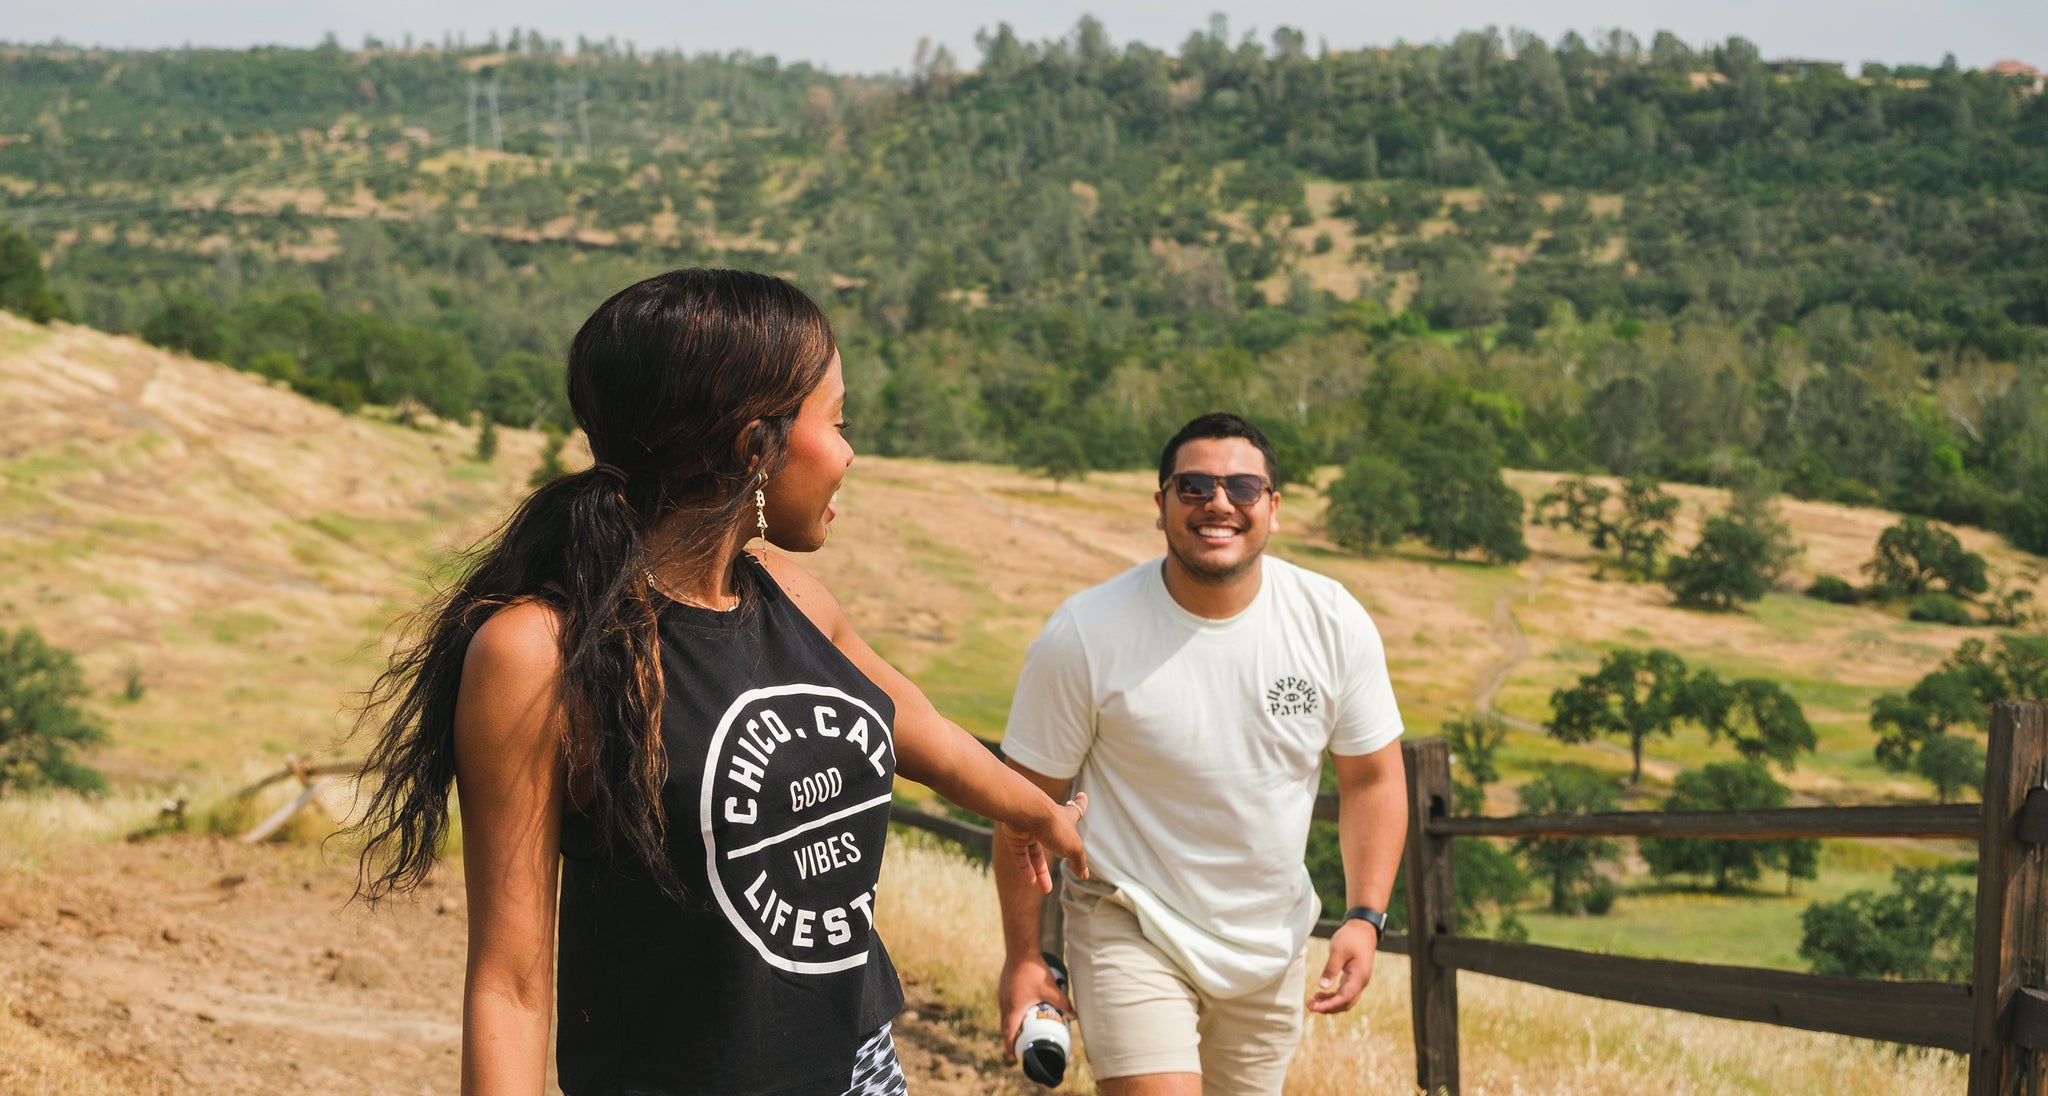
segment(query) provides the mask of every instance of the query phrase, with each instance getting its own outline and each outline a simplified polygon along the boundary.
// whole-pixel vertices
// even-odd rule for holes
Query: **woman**
[[[448,831],[450,781],[460,790],[470,935],[464,1011],[464,1093],[538,1093],[543,1089],[559,927],[558,1074],[567,1094],[902,1092],[888,1025],[903,1000],[893,967],[872,926],[873,894],[896,772],[1005,825],[1005,848],[1050,888],[1047,855],[1081,859],[1077,804],[1056,804],[981,748],[863,642],[822,585],[780,555],[746,545],[755,534],[790,552],[821,547],[851,451],[842,436],[843,377],[829,322],[807,296],[779,278],[727,270],[682,270],[645,280],[607,300],[576,334],[567,368],[571,406],[597,464],[538,488],[430,613],[426,635],[396,658],[373,694],[381,730],[368,762],[385,774],[367,817],[363,892],[373,898],[420,882]]]

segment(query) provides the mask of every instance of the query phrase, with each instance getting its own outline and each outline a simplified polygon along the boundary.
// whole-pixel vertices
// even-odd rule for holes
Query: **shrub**
[[[1481,837],[1454,837],[1452,851],[1456,881],[1457,932],[1467,935],[1490,935],[1496,939],[1526,941],[1529,933],[1514,911],[1531,884],[1511,851]],[[1322,903],[1323,917],[1338,918],[1347,906],[1336,824],[1318,821],[1312,824],[1308,863]],[[1388,906],[1388,931],[1407,931],[1407,882],[1405,873],[1399,873]]]
[[[1836,604],[1852,604],[1858,600],[1858,590],[1854,585],[1835,575],[1822,575],[1817,577],[1806,593],[1808,597]]]
[[[1528,865],[1530,875],[1549,888],[1549,908],[1556,913],[1585,912],[1604,913],[1613,903],[1612,885],[1600,871],[1601,865],[1615,862],[1620,854],[1619,844],[1604,838],[1521,838],[1513,847]],[[1614,783],[1584,765],[1564,764],[1550,766],[1516,791],[1522,810],[1528,814],[1581,814],[1612,810],[1619,799]]]
[[[1735,491],[1727,511],[1706,521],[1699,541],[1687,555],[1672,560],[1665,581],[1682,607],[1725,611],[1734,608],[1737,602],[1756,601],[1773,585],[1800,550],[1787,524],[1779,518],[1766,492],[1753,488]]]
[[[1420,513],[1412,531],[1432,547],[1454,559],[1466,550],[1478,548],[1492,564],[1515,563],[1530,555],[1521,530],[1524,504],[1520,495],[1501,478],[1501,452],[1487,425],[1473,418],[1450,418],[1422,429],[1404,451],[1401,459],[1410,476]]]
[[[1913,770],[1934,785],[1938,801],[1945,804],[1958,801],[1965,790],[1979,787],[1984,777],[1985,765],[1985,750],[1970,739],[1944,733],[1925,742],[1914,759]]]
[[[64,317],[65,311],[61,300],[49,290],[41,255],[31,240],[7,225],[0,225],[0,309],[16,312],[36,323],[44,323]]]
[[[1893,870],[1894,891],[1882,895],[1860,890],[1837,902],[1815,902],[1802,915],[1803,936],[1798,953],[1811,962],[1812,973],[1841,977],[1963,981],[1970,977],[1974,931],[1974,900],[1969,892],[1951,887],[1939,868],[1914,869],[1901,867]]]
[[[535,487],[542,486],[567,473],[561,458],[561,452],[567,438],[562,432],[549,426],[544,432],[546,439],[540,464],[529,477],[529,485]]]
[[[1684,874],[1710,878],[1715,891],[1732,891],[1738,883],[1756,881],[1766,866],[1785,869],[1788,889],[1793,878],[1814,878],[1817,874],[1819,841],[1810,837],[1761,841],[1644,837],[1638,849],[1657,877]],[[1774,779],[1762,765],[1752,762],[1720,762],[1679,773],[1672,794],[1663,805],[1665,811],[1708,810],[1735,812],[1784,807],[1790,791]]]
[[[2007,633],[1996,638],[1996,647],[1977,637],[1964,640],[1938,668],[1921,679],[1908,693],[1886,693],[1871,703],[1871,726],[1879,733],[1875,752],[1880,763],[1896,772],[1912,768],[1916,754],[1934,739],[1957,727],[1987,728],[1991,705],[2001,700],[2048,700],[2048,636]]]
[[[34,628],[24,627],[12,633],[0,631],[0,794],[12,787],[54,786],[82,790],[101,790],[106,782],[99,772],[73,761],[71,749],[105,740],[105,731],[78,703],[89,694],[73,654],[46,642]]]
[[[488,463],[494,459],[499,447],[499,440],[495,421],[485,415],[477,437],[474,455],[479,462]]]
[[[1016,459],[1021,470],[1042,473],[1053,482],[1056,492],[1064,480],[1082,478],[1087,468],[1087,456],[1082,438],[1071,426],[1054,420],[1037,424],[1026,430],[1016,442]]]
[[[2033,621],[2036,611],[2029,607],[2035,602],[2034,591],[2028,588],[2011,586],[2009,580],[2001,579],[1988,597],[1985,606],[1985,623],[1994,627],[2009,628],[2024,627]],[[2038,581],[2037,576],[2027,576],[2028,581]]]
[[[1907,595],[1922,595],[1938,583],[1954,595],[1981,594],[1988,588],[1985,562],[1979,554],[1964,549],[1955,535],[1918,517],[1906,517],[1880,535],[1873,558],[1862,567],[1871,577],[1873,587]]]
[[[1602,916],[1610,912],[1618,896],[1618,888],[1614,881],[1601,876],[1587,886],[1583,900],[1584,913],[1594,916]]]
[[[1370,453],[1361,455],[1346,465],[1341,476],[1329,486],[1325,525],[1332,539],[1349,550],[1367,552],[1393,547],[1419,520],[1420,506],[1414,492],[1412,476],[1397,462]]]
[[[1967,604],[1954,595],[1940,592],[1928,592],[1918,596],[1909,604],[1908,615],[1910,620],[1957,626],[1969,626],[1977,623]]]

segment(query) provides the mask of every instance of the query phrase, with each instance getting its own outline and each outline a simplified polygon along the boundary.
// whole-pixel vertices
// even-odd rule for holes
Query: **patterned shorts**
[[[850,1086],[844,1096],[907,1096],[907,1083],[895,1050],[890,1025],[886,1023],[862,1044],[857,1053]]]

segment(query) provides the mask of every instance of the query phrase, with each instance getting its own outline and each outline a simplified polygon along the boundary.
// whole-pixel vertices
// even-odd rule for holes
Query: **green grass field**
[[[1855,891],[1888,891],[1892,866],[1951,866],[1970,855],[1949,842],[1884,843],[1831,840],[1824,842],[1819,879],[1795,881],[1789,894],[1783,872],[1768,872],[1750,888],[1724,894],[1687,885],[1682,876],[1663,883],[1645,875],[1633,877],[1608,913],[1598,916],[1552,914],[1543,893],[1534,890],[1519,912],[1533,943],[1622,955],[1804,971],[1809,964],[1796,953],[1801,939],[1801,916],[1813,901],[1836,901]],[[1974,892],[1974,874],[1952,876],[1949,883],[1966,892]]]

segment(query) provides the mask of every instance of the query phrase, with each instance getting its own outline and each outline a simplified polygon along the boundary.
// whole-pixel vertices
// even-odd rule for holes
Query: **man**
[[[1055,612],[1027,655],[1003,744],[1010,763],[1058,800],[1085,790],[1091,807],[1081,826],[1093,875],[1067,879],[1062,903],[1074,1005],[1093,1073],[1104,1096],[1278,1094],[1302,1027],[1306,945],[1319,905],[1302,860],[1324,752],[1331,756],[1340,790],[1340,833],[1350,914],[1333,937],[1310,1009],[1328,1014],[1349,1008],[1370,977],[1405,833],[1407,799],[1398,741],[1402,730],[1378,635],[1366,612],[1339,583],[1262,554],[1281,505],[1272,446],[1252,424],[1234,415],[1210,413],[1184,426],[1164,447],[1156,504],[1167,555],[1072,597]],[[1041,894],[1015,867],[996,863],[1007,955],[998,997],[1009,1045],[1027,1008],[1043,999],[1075,1015],[1039,952]]]

